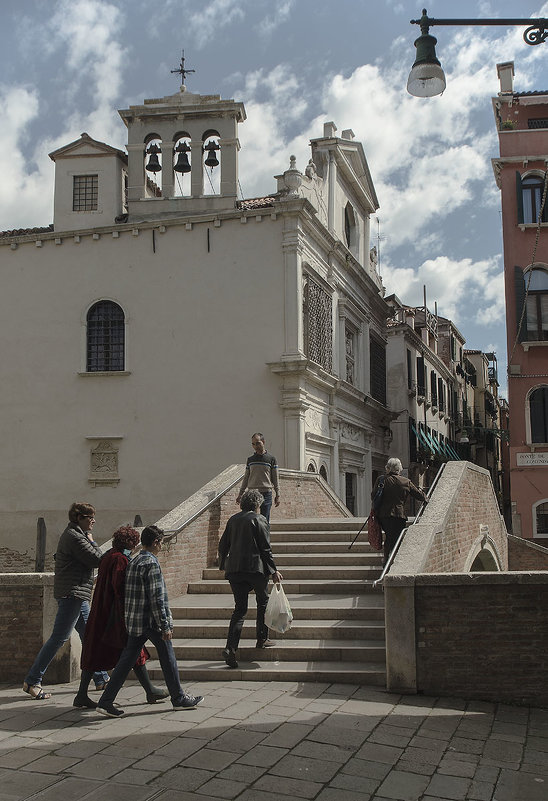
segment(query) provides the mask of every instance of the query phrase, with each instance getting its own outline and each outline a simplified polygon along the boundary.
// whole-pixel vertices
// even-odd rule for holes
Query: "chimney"
[[[514,66],[514,61],[504,62],[506,63],[497,64],[497,72],[500,82],[500,90],[499,94],[512,94],[514,90],[513,88]]]

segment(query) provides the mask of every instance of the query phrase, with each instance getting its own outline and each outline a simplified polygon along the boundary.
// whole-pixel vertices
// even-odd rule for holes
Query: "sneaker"
[[[196,696],[196,697],[185,694],[182,699],[178,702],[173,704],[173,709],[179,710],[177,709],[188,710],[195,709],[199,703],[203,702],[203,696]]]
[[[98,705],[95,710],[102,715],[114,718],[117,718],[123,716],[125,711],[112,705],[107,707],[102,707]]]
[[[237,668],[238,664],[235,652],[229,648],[225,648],[222,652],[223,658],[228,667],[233,668]]]
[[[257,640],[256,647],[258,649],[268,648],[277,646],[275,642],[269,639],[265,639],[267,640]]]

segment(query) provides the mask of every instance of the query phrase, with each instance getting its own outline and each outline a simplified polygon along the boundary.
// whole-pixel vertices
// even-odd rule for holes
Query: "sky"
[[[372,221],[372,242],[380,251],[380,269],[387,294],[395,292],[405,304],[422,305],[425,284],[429,309],[453,320],[466,339],[466,347],[497,353],[501,394],[506,394],[506,357],[500,199],[490,161],[499,151],[490,98],[499,91],[496,63],[515,61],[515,91],[548,89],[548,43],[533,47],[522,42],[523,27],[432,27],[430,32],[438,38],[437,53],[447,76],[447,87],[442,97],[418,99],[406,93],[407,76],[414,59],[413,41],[421,31],[409,21],[421,16],[422,3],[393,0],[211,0],[18,0],[17,4],[0,0],[3,41],[0,57],[0,149],[4,161],[0,186],[0,230],[47,225],[53,220],[53,164],[47,154],[86,133],[122,150],[127,140],[117,109],[178,92],[180,77],[169,72],[177,68],[184,47],[187,67],[197,71],[186,79],[188,91],[244,101],[248,120],[240,126],[240,181],[244,197],[264,196],[276,190],[273,176],[287,169],[292,153],[303,171],[309,159],[309,139],[323,135],[323,122],[334,121],[339,132],[350,127],[363,145],[381,207]],[[429,0],[428,15],[435,18],[548,17],[548,4],[523,0],[483,2]]]

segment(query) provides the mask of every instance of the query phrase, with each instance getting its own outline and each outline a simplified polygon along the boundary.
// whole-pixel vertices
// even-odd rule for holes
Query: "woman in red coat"
[[[87,708],[94,708],[98,705],[88,697],[88,689],[93,673],[99,663],[105,671],[114,668],[127,641],[127,633],[124,620],[124,598],[126,570],[129,562],[129,557],[140,541],[139,533],[131,526],[123,526],[114,532],[111,550],[105,553],[99,564],[98,573],[92,604],[84,635],[81,660],[82,669],[80,686],[73,703],[74,707]],[[145,690],[148,703],[154,703],[167,697],[169,693],[164,689],[152,685],[145,664],[150,655],[144,646],[133,669],[139,681]]]

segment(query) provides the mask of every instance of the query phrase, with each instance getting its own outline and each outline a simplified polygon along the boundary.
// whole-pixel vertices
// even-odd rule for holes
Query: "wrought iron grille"
[[[304,296],[304,315],[305,351],[308,358],[318,364],[328,372],[332,372],[332,335],[333,331],[332,312],[332,303],[330,294],[308,276],[306,282]]]
[[[98,175],[85,175],[81,176],[74,176],[73,181],[73,211],[90,211],[97,210],[98,206]]]
[[[548,128],[548,118],[538,118],[534,119],[528,119],[528,128],[533,129]]]
[[[386,350],[384,345],[371,338],[370,343],[370,375],[371,393],[372,397],[386,406]]]
[[[123,309],[112,301],[99,301],[89,311],[87,317],[87,372],[109,371],[124,371],[125,330]]]
[[[354,332],[345,327],[345,341],[346,363],[346,381],[353,385],[355,384],[355,336]]]

